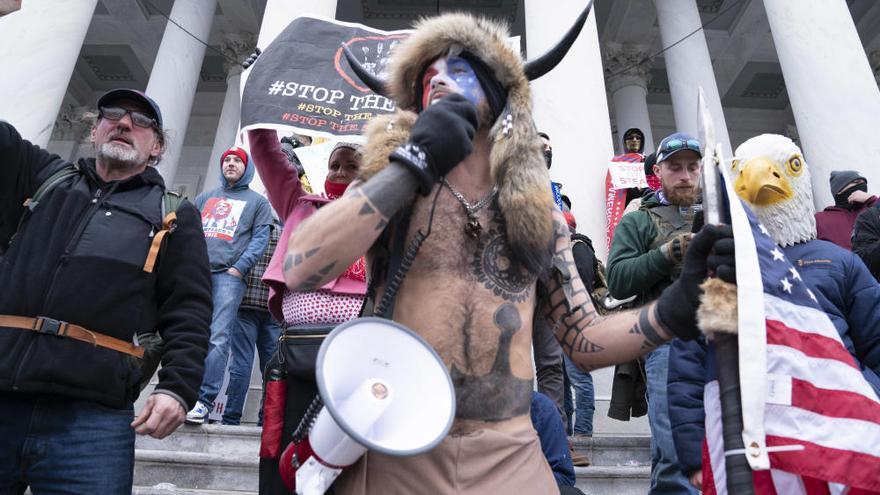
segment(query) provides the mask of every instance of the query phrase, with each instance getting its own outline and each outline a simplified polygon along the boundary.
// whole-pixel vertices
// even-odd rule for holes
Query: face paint
[[[423,90],[423,98],[422,105],[424,109],[429,105],[432,98],[438,94],[449,93],[459,93],[477,106],[486,100],[485,94],[470,63],[464,58],[457,56],[439,58],[427,68],[422,78]]]

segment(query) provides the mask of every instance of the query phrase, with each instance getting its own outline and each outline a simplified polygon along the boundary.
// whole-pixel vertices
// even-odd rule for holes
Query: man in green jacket
[[[694,214],[698,207],[701,166],[700,142],[685,133],[675,133],[663,139],[658,150],[654,171],[661,182],[661,188],[644,196],[640,209],[624,216],[615,231],[607,269],[609,291],[615,299],[624,299],[638,294],[640,305],[656,299],[665,287],[671,284],[681,273],[682,261],[692,234]],[[649,423],[652,431],[652,461],[651,494],[689,494],[696,493],[678,467],[668,415],[666,393],[669,345],[662,345],[648,355],[645,364],[647,378]]]

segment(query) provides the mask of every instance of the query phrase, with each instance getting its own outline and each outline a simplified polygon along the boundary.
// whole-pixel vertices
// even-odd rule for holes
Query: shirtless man
[[[423,21],[412,36],[397,46],[390,62],[390,92],[400,110],[394,116],[372,123],[361,178],[342,198],[322,208],[292,234],[284,266],[286,283],[293,290],[315,290],[368,251],[368,267],[392,245],[399,213],[411,214],[403,229],[406,247],[417,237],[428,234],[397,294],[392,318],[427,339],[447,365],[456,391],[456,417],[450,434],[435,450],[414,457],[394,458],[371,451],[336,481],[337,493],[505,493],[554,494],[559,493],[528,416],[533,379],[531,353],[532,317],[539,303],[567,354],[586,371],[631,360],[676,335],[692,337],[696,334],[693,318],[699,282],[705,277],[708,251],[729,240],[713,228],[694,238],[682,282],[670,288],[656,305],[608,318],[598,317],[574,265],[565,218],[552,202],[541,142],[532,124],[528,81],[518,57],[507,45],[505,29],[460,13]],[[370,273],[380,300],[393,273]],[[719,272],[730,268],[730,256],[710,259]],[[391,228],[390,241],[380,234]]]

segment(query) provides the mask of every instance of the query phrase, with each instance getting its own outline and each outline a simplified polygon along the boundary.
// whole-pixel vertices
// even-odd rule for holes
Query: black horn
[[[588,4],[576,20],[574,24],[562,39],[552,48],[544,54],[536,59],[526,62],[524,66],[524,72],[529,80],[534,80],[542,76],[554,68],[564,57],[576,39],[585,23],[593,4],[593,0],[589,0]]]
[[[361,66],[354,55],[346,44],[344,42],[342,46],[345,56],[350,66],[357,76],[374,92],[383,96],[388,97],[387,85],[384,80],[374,75]]]

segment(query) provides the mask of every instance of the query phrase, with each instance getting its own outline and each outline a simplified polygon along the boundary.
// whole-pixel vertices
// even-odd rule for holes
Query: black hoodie
[[[81,172],[56,185],[44,197],[12,241],[0,264],[0,314],[32,317],[44,316],[64,321],[131,343],[134,334],[158,330],[166,343],[156,390],[170,394],[190,408],[195,404],[202,375],[212,313],[210,273],[199,213],[185,200],[177,210],[177,228],[166,239],[152,274],[142,271],[154,233],[160,229],[164,181],[153,166],[128,179],[106,183],[96,174],[94,159],[78,161]],[[137,397],[141,372],[125,354],[69,338],[0,326],[0,392],[59,394],[96,402],[119,409],[130,405]],[[14,127],[0,120],[0,204],[21,204],[44,180],[70,163],[22,139]],[[0,211],[0,225],[17,226],[21,209]]]

